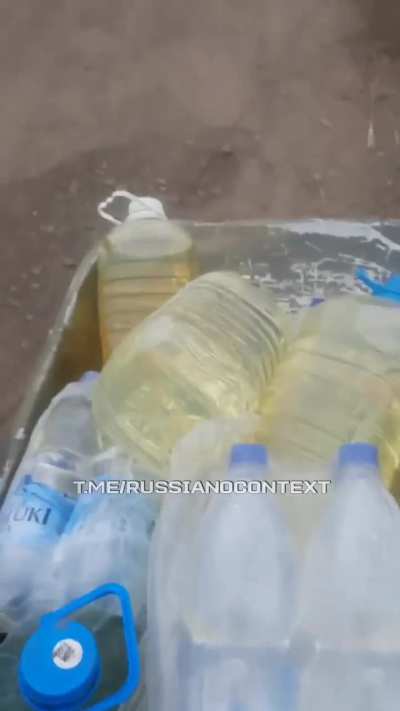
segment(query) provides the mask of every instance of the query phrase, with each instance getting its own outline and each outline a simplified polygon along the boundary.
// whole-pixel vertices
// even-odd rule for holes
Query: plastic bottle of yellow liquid
[[[292,471],[298,479],[300,463],[308,463],[309,471],[324,471],[341,445],[348,442],[361,441],[376,445],[380,450],[383,477],[390,488],[395,489],[394,475],[400,463],[400,279],[394,277],[385,285],[375,284],[362,272],[358,276],[373,289],[374,295],[361,294],[334,298],[310,309],[303,320],[298,336],[287,351],[266,391],[263,405],[264,435],[271,448],[287,462],[286,479]],[[303,506],[299,497],[298,510]]]
[[[120,344],[103,370],[94,394],[94,416],[103,439],[129,449],[143,462],[160,471],[167,467],[170,455],[177,441],[198,423],[216,417],[238,417],[258,410],[267,383],[271,377],[285,343],[285,317],[268,291],[258,288],[237,274],[228,272],[217,272],[204,275],[191,282],[138,327]]]
[[[98,298],[101,340],[104,360],[108,358],[113,350],[127,333],[174,294],[198,273],[198,269],[191,238],[184,229],[174,222],[167,219],[162,205],[157,199],[146,197],[139,198],[123,191],[118,191],[98,207],[100,214],[117,225],[108,235],[100,247],[98,262]],[[122,224],[103,209],[116,197],[124,197],[130,200],[128,217]]]

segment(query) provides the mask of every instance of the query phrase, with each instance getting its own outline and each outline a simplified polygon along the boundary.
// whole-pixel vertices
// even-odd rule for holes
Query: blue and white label
[[[0,518],[0,529],[2,529],[2,536],[10,536],[14,542],[32,546],[50,545],[56,543],[64,529],[72,513],[74,506],[74,500],[43,484],[35,482],[28,476],[22,485],[12,493],[6,502]]]

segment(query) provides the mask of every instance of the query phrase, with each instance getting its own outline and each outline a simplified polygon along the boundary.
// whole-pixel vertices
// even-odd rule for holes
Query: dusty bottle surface
[[[148,588],[149,606],[148,649],[152,665],[148,672],[147,685],[149,708],[185,711],[212,711],[216,709],[243,709],[279,711],[293,711],[296,682],[288,644],[294,619],[297,581],[297,562],[289,531],[273,497],[260,493],[240,493],[232,492],[225,495],[216,494],[165,498],[153,545]],[[220,470],[219,476],[235,484],[247,482],[249,486],[269,477],[268,454],[264,446],[240,444],[231,448],[229,468]],[[217,472],[209,471],[209,478],[213,479]],[[192,468],[188,460],[186,470]]]
[[[306,316],[298,337],[288,350],[267,390],[263,406],[265,437],[271,447],[293,462],[310,462],[316,467],[325,467],[333,458],[339,447],[346,442],[363,441],[377,445],[380,449],[383,477],[388,485],[392,485],[394,475],[400,463],[400,306],[393,301],[364,295],[335,298],[311,309]]]
[[[104,369],[94,395],[94,415],[103,437],[133,451],[135,455],[159,471],[167,466],[170,454],[177,441],[198,423],[218,416],[237,417],[259,409],[266,385],[272,375],[284,344],[285,317],[268,292],[256,287],[235,273],[219,272],[201,276],[189,284],[128,336],[115,352]]]
[[[150,314],[156,310],[199,272],[191,239],[188,233],[176,223],[167,219],[160,201],[150,198],[133,198],[128,219],[113,229],[106,238],[100,247],[98,263],[98,297],[101,339],[104,361],[111,353],[127,333]]]
[[[399,705],[400,686],[398,671],[400,651],[400,568],[398,552],[398,541],[400,534],[400,509],[381,481],[379,462],[376,447],[363,443],[353,443],[342,447],[338,455],[334,492],[307,550],[299,592],[296,632],[297,639],[302,641],[302,654],[297,656],[301,665],[301,679],[297,709],[301,711],[354,711],[358,709],[394,711]]]

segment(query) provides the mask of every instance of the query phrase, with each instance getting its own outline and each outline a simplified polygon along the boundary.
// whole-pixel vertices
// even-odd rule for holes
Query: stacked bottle
[[[400,656],[400,565],[398,551],[400,535],[400,511],[396,502],[385,488],[380,478],[377,448],[366,443],[344,445],[339,454],[334,493],[307,551],[299,597],[297,629],[298,658],[301,663],[301,682],[297,709],[301,711],[365,711],[395,711],[399,708],[400,684],[398,671]]]
[[[390,487],[400,463],[400,323],[400,289],[396,276],[384,286],[376,285],[375,296],[355,295],[333,298],[309,309],[302,322],[299,334],[286,353],[266,391],[263,405],[264,429],[268,443],[280,457],[296,464],[303,462],[316,467],[326,467],[342,444],[353,441],[365,441],[379,446],[384,479]]]
[[[128,218],[112,230],[100,247],[98,261],[98,297],[101,339],[104,360],[107,360],[113,350],[130,330],[135,327],[150,314],[155,311],[199,272],[191,238],[185,229],[174,222],[167,219],[161,203],[157,199],[146,197],[139,198],[124,192],[117,191],[111,198],[121,195],[130,199],[129,214]],[[103,210],[102,215],[109,217]]]
[[[268,292],[253,285],[235,273],[217,272],[202,276],[193,281],[131,333],[118,348],[104,368],[94,394],[94,413],[97,424],[105,442],[111,442],[129,450],[151,468],[160,471],[167,467],[170,455],[177,441],[198,423],[218,416],[235,417],[259,410],[263,393],[279,359],[285,343],[285,317]]]
[[[86,460],[97,452],[97,439],[92,415],[91,402],[93,387],[98,373],[86,373],[79,382],[67,385],[52,401],[36,425],[25,455],[17,471],[12,485],[0,513],[0,564],[1,568],[0,607],[0,631],[2,638],[0,649],[1,689],[0,710],[20,709],[17,679],[17,661],[24,641],[37,622],[40,615],[49,610],[57,601],[55,590],[49,589],[48,580],[53,552],[60,539],[74,508],[76,491],[74,481],[80,477]]]
[[[295,609],[297,570],[295,554],[287,527],[273,498],[261,493],[233,493],[200,497],[196,503],[166,500],[154,544],[149,591],[149,647],[151,663],[148,670],[149,707],[178,711],[211,711],[216,708],[294,711],[297,683],[290,653],[290,640]],[[268,478],[267,450],[259,445],[236,445],[232,451],[227,479],[249,483]]]

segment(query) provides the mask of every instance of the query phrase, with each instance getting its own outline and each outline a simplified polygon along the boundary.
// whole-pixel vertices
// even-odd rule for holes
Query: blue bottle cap
[[[94,692],[98,684],[101,669],[100,656],[94,636],[83,626],[74,621],[64,626],[47,624],[41,626],[25,645],[20,661],[19,673],[20,687],[25,700],[34,708],[58,711],[82,708]]]
[[[232,447],[230,458],[230,468],[246,466],[256,467],[266,469],[268,466],[268,453],[267,448],[262,445],[256,444],[237,444]]]
[[[40,627],[26,643],[19,661],[19,685],[22,696],[29,707],[35,711],[81,711],[97,689],[101,681],[101,661],[99,651],[93,634],[83,625],[68,619],[77,611],[108,595],[114,595],[120,599],[128,664],[128,677],[120,689],[91,707],[92,711],[107,711],[119,706],[133,696],[139,686],[140,678],[140,663],[139,652],[135,629],[135,621],[129,595],[126,589],[114,583],[108,583],[56,610],[42,617]]]
[[[351,466],[368,467],[379,471],[379,453],[377,447],[368,443],[349,443],[341,447],[338,454],[338,470]]]
[[[365,269],[359,268],[356,272],[357,279],[370,288],[374,296],[391,300],[400,303],[400,275],[394,274],[389,278],[385,284],[373,281],[368,275],[367,271]]]
[[[325,302],[325,299],[321,297],[314,297],[311,302],[310,304],[310,308],[311,307],[317,306]]]

